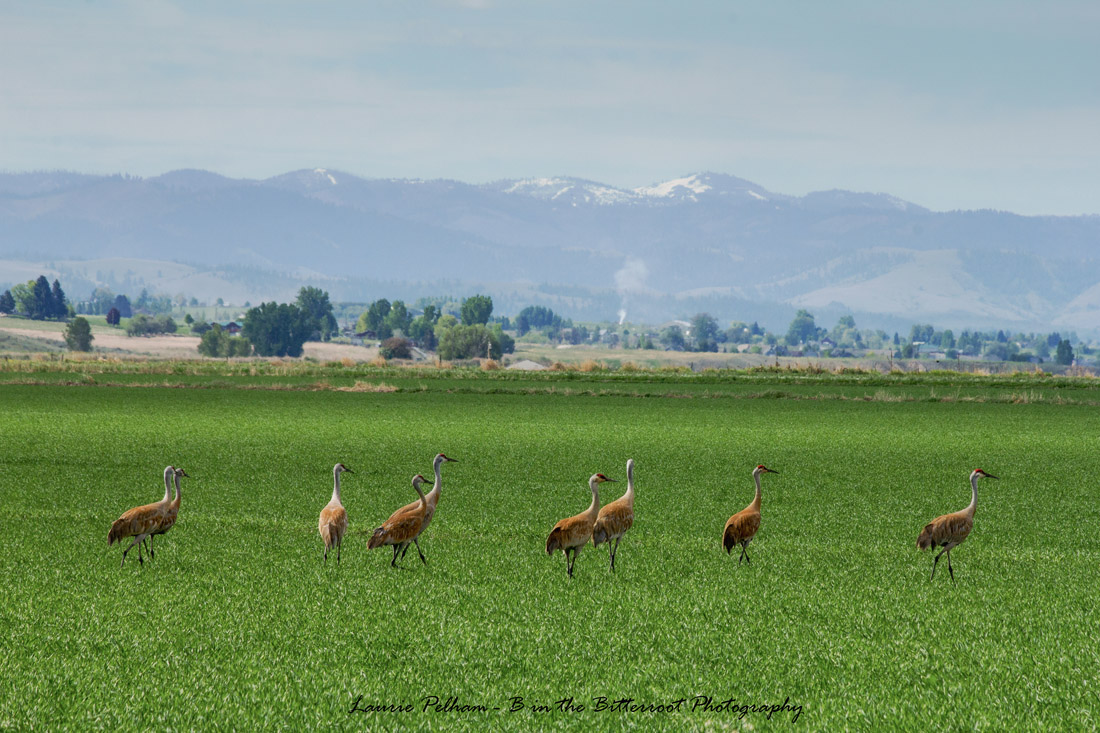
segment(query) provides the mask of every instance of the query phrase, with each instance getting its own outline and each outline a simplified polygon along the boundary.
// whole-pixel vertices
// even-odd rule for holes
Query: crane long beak
[[[998,477],[987,473],[986,472],[985,477],[990,478],[998,479]]]

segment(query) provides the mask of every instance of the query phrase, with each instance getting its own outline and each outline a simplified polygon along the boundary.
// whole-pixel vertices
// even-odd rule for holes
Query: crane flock
[[[634,522],[634,459],[627,462],[627,489],[620,498],[600,508],[599,484],[616,481],[599,472],[590,476],[591,503],[584,512],[557,522],[546,539],[545,550],[549,556],[560,550],[566,558],[567,575],[572,579],[576,558],[591,539],[595,548],[606,541],[609,551],[610,571],[614,571],[619,542]],[[417,541],[433,519],[440,498],[442,486],[441,467],[443,463],[458,461],[439,452],[433,460],[434,486],[426,496],[420,487],[427,481],[420,473],[412,477],[412,486],[419,499],[396,510],[371,534],[367,550],[387,545],[393,546],[392,566],[402,559],[410,544],[415,545],[422,563],[428,563]],[[108,533],[108,546],[132,537],[131,543],[124,549],[120,566],[124,566],[128,552],[137,545],[139,552],[139,564],[144,564],[142,549],[147,539],[149,559],[154,559],[153,539],[168,532],[176,523],[180,507],[180,477],[190,477],[183,469],[169,465],[164,470],[165,493],[160,501],[129,509],[113,522]],[[935,518],[921,529],[916,544],[919,550],[941,548],[934,560],[929,581],[933,581],[939,559],[946,553],[951,581],[955,582],[950,551],[965,541],[972,531],[977,501],[977,483],[980,478],[998,479],[980,468],[970,474],[972,496],[970,504],[962,510]],[[722,546],[729,555],[736,545],[741,547],[738,563],[752,564],[746,549],[761,527],[761,474],[777,472],[761,464],[752,469],[756,492],[751,503],[728,519],[722,533]],[[330,501],[320,512],[318,530],[323,543],[323,561],[326,565],[329,552],[335,549],[339,565],[343,541],[348,527],[348,516],[341,499],[341,473],[355,473],[341,462],[333,466],[333,489]]]

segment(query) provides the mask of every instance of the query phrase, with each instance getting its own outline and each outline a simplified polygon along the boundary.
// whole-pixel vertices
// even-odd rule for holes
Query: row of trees
[[[238,356],[245,357],[252,355],[253,347],[249,340],[239,336],[232,336],[224,331],[219,324],[215,324],[203,332],[198,349],[199,353],[205,356],[225,358]]]
[[[142,314],[138,314],[130,319],[126,327],[127,336],[136,336],[155,335],[167,333],[176,333],[177,325],[171,317],[163,314],[153,317]]]
[[[440,358],[449,360],[485,357],[500,358],[502,354],[514,352],[515,340],[503,331],[503,323],[491,323],[493,304],[491,297],[479,294],[463,299],[457,309],[458,315],[444,314],[440,306],[432,303],[424,304],[422,313],[414,318],[405,303],[399,300],[391,302],[384,298],[372,302],[360,316],[357,323],[357,332],[369,334],[382,340],[381,354],[387,358],[410,358],[413,345],[428,350],[437,350]]]
[[[54,280],[52,287],[44,275],[40,275],[37,279],[15,285],[0,295],[0,312],[5,314],[18,313],[35,320],[54,319],[60,320],[68,318],[71,314],[67,300],[58,280]]]
[[[129,318],[136,312],[142,312],[153,315],[170,313],[173,308],[174,302],[172,297],[165,294],[150,294],[147,289],[143,289],[137,299],[132,302],[129,297],[123,294],[115,294],[108,288],[102,286],[95,288],[88,300],[76,302],[75,312],[92,315],[107,315],[112,308],[117,309],[122,318]]]

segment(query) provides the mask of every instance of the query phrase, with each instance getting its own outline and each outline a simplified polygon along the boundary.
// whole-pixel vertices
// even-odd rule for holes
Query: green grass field
[[[509,378],[471,373],[406,379],[383,371],[374,380],[399,386],[395,393],[337,391],[367,375],[146,373],[12,372],[0,376],[0,566],[3,572],[0,728],[69,729],[229,728],[484,729],[765,729],[790,727],[795,714],[703,710],[695,696],[719,703],[802,706],[796,725],[812,729],[1097,728],[1100,724],[1100,616],[1095,603],[1100,561],[1097,416],[1090,380],[1071,383],[1074,400],[1057,400],[1054,386],[942,378],[864,384],[825,374],[809,385],[762,374],[742,390],[736,378],[653,375],[617,382],[604,375]],[[609,574],[605,547],[582,551],[571,581],[561,555],[547,558],[542,547],[553,523],[587,508],[591,472],[625,480],[625,461],[636,459],[636,519]],[[394,570],[388,548],[367,552],[368,534],[397,507],[415,498],[408,480],[442,450],[461,462],[444,466],[444,496],[422,543],[428,565],[411,554]],[[179,521],[144,566],[106,545],[107,529],[124,509],[162,497],[161,470],[170,462],[188,470]],[[928,520],[969,503],[968,472],[977,466],[1002,478],[981,483],[974,532],[953,554],[957,587],[942,568],[929,584],[932,556],[914,549],[917,533]],[[763,523],[746,567],[720,550],[722,525],[753,498],[751,468],[761,462],[781,473],[764,476]],[[332,465],[341,460],[356,472],[342,481],[350,523],[341,565],[322,565],[316,518],[332,492]],[[595,710],[600,697],[676,707],[671,713]],[[426,695],[488,711],[423,710]],[[357,705],[413,706],[411,712],[347,713]],[[1050,398],[999,399],[1031,389]],[[605,502],[619,496],[623,483],[606,485]],[[585,710],[560,710],[568,698]]]

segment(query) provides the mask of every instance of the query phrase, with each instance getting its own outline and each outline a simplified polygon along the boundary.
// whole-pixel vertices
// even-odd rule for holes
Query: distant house
[[[227,333],[232,336],[237,335],[241,332],[241,325],[234,321],[229,322],[224,324],[220,324],[222,327],[223,331]]]

